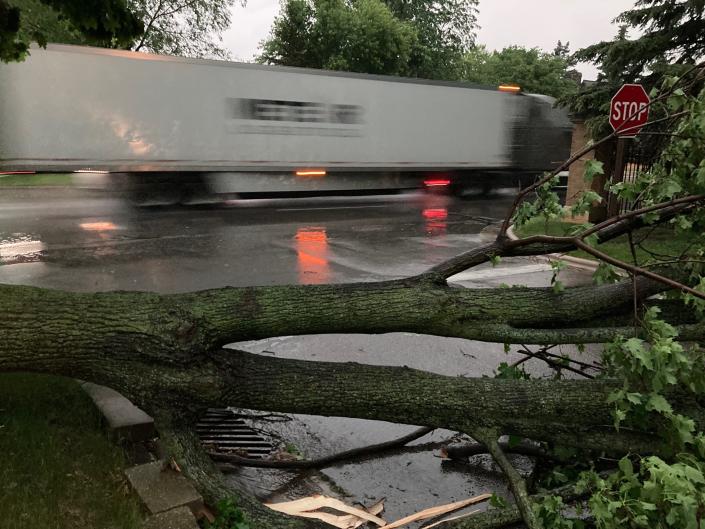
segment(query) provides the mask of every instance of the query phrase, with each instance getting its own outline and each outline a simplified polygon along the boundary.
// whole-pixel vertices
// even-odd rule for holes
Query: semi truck
[[[44,49],[34,48],[23,63],[0,64],[0,172],[94,172],[107,174],[134,197],[157,194],[168,200],[186,200],[204,191],[236,194],[361,192],[445,185],[454,189],[525,183],[562,162],[569,154],[572,125],[565,111],[556,107],[551,97],[524,93],[516,86],[489,87],[458,83],[167,56],[119,50],[51,44]]]

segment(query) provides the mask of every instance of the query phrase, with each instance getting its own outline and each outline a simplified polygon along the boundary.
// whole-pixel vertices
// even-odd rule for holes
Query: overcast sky
[[[476,42],[486,45],[490,49],[499,49],[511,45],[519,45],[552,50],[558,40],[571,42],[571,51],[604,39],[612,39],[618,30],[611,22],[619,13],[633,6],[634,0],[481,0],[479,6],[479,29]],[[224,44],[237,60],[250,60],[257,52],[259,42],[267,36],[273,20],[279,9],[279,0],[248,0],[247,7],[233,7],[233,25],[224,35]],[[597,71],[590,65],[580,65],[578,69],[582,71],[586,79],[594,79]]]

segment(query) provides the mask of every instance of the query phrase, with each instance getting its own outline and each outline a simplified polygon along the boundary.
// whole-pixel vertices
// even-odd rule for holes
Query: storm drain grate
[[[227,409],[209,409],[201,418],[197,424],[197,433],[202,443],[214,451],[235,453],[243,457],[254,458],[262,458],[269,455],[274,449],[273,445],[246,424],[244,420],[238,417],[231,411]]]

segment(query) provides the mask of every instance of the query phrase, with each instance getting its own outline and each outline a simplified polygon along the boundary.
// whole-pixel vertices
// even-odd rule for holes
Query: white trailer
[[[556,117],[550,103],[538,98],[463,84],[163,56],[134,52],[50,44],[46,49],[33,49],[24,63],[0,64],[0,171],[97,171],[157,174],[177,179],[179,175],[213,173],[272,175],[345,175],[404,175],[443,171],[469,175],[549,170],[547,161],[521,163],[526,141],[546,141],[541,135],[526,134],[529,126],[564,136],[571,126],[563,114]],[[543,105],[542,119],[531,116],[534,106]],[[555,151],[550,156],[559,162],[562,155]]]

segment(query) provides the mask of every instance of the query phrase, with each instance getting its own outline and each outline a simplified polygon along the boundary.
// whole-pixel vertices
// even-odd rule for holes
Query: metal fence
[[[617,174],[620,169],[617,165],[615,168],[614,182],[624,181],[625,182],[631,182],[635,181],[639,174],[651,169],[658,159],[663,148],[663,139],[659,137],[654,140],[652,137],[648,137],[644,140],[625,140],[624,151],[624,161],[622,169],[622,175]],[[638,199],[633,201],[620,201],[618,206],[617,213],[623,213],[637,209],[640,207]]]

